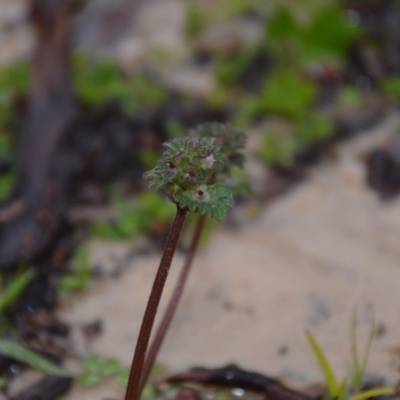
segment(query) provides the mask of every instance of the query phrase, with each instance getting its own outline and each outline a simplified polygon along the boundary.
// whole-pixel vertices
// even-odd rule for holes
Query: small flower
[[[209,168],[212,167],[215,161],[214,156],[212,154],[208,154],[203,160],[203,164],[204,166]]]
[[[217,181],[222,179],[229,184],[231,178],[232,166],[242,167],[244,159],[242,152],[245,143],[246,137],[243,133],[234,129],[228,125],[217,123],[206,123],[190,131],[188,136],[174,139],[164,143],[165,151],[162,157],[153,170],[147,172],[144,176],[150,180],[150,186],[159,189],[164,189],[171,200],[181,208],[202,214],[209,212],[214,219],[221,220],[226,216],[227,211],[233,204],[232,188]]]

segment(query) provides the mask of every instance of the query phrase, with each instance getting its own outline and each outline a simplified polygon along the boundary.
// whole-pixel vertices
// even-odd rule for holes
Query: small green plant
[[[94,223],[90,228],[91,234],[100,239],[113,240],[120,240],[130,238],[137,235],[144,234],[146,235],[164,231],[164,227],[170,223],[174,215],[174,206],[167,199],[156,192],[152,191],[148,191],[137,195],[131,200],[127,200],[117,197],[113,200],[113,205],[116,215],[115,221],[99,221]]]
[[[344,86],[339,92],[335,100],[335,104],[339,109],[343,109],[345,110],[350,108],[354,108],[361,107],[364,103],[365,96],[363,94],[360,90],[354,87],[348,86]]]
[[[155,84],[148,78],[142,75],[138,75],[131,77],[124,76],[115,62],[106,59],[100,60],[91,59],[81,54],[75,54],[73,62],[74,74],[74,87],[82,101],[91,105],[98,105],[103,103],[108,100],[113,99],[120,101],[125,110],[129,112],[137,112],[142,106],[156,106],[164,103],[168,97],[166,90]]]
[[[242,99],[238,113],[237,120],[242,124],[246,125],[255,119],[266,115],[271,114],[287,118],[293,121],[298,121],[311,111],[316,99],[317,89],[315,82],[306,79],[294,70],[284,68],[274,70],[266,76],[258,94],[246,96]]]
[[[357,346],[357,310],[355,310],[353,314],[351,325],[351,334],[350,336],[352,361],[350,365],[350,373],[352,388],[353,391],[356,392],[360,391],[362,386],[362,381],[366,368],[373,339],[375,334],[376,326],[375,322],[375,318],[372,319],[370,329],[369,335],[364,353],[361,360],[360,359]]]
[[[278,124],[272,124],[262,133],[261,140],[261,145],[258,152],[261,158],[269,165],[277,165],[287,167],[291,167],[295,161],[296,155],[314,145],[316,145],[333,136],[334,132],[334,127],[331,121],[323,115],[315,111],[312,111],[305,114],[297,121],[291,121],[282,119],[278,120]]]
[[[223,20],[236,18],[247,11],[252,10],[256,8],[257,2],[251,2],[250,5],[248,0],[220,0],[212,4],[211,8],[209,4],[199,1],[191,0],[187,2],[186,12],[185,29],[186,34],[192,39],[196,37],[208,27]]]
[[[315,83],[302,77],[294,71],[282,69],[283,70],[276,70],[266,77],[260,96],[261,113],[271,113],[288,117],[294,119],[298,119],[304,115],[312,106],[316,98],[317,90]]]
[[[223,162],[223,167],[212,177],[211,182],[223,181],[230,188],[233,194],[244,193],[248,193],[249,189],[245,181],[242,176],[236,170],[243,167],[244,159],[242,152],[245,144],[246,138],[245,134],[227,125],[218,123],[207,123],[189,131],[189,135],[198,138],[210,138],[216,140],[217,145],[219,146],[224,157]],[[197,251],[201,238],[207,228],[207,223],[205,214],[197,216],[187,254],[179,276],[163,317],[151,343],[143,368],[139,391],[141,392],[144,388],[158,353],[161,347],[178,305],[181,297]]]
[[[89,250],[87,246],[80,246],[76,251],[72,261],[72,272],[67,275],[63,276],[60,280],[58,285],[59,291],[62,296],[72,292],[80,292],[87,288],[92,279],[92,272],[90,267],[89,254]]]
[[[360,35],[360,28],[353,23],[343,12],[337,2],[325,1],[311,14],[300,16],[293,12],[293,7],[279,7],[266,24],[266,39],[267,47],[274,58],[284,64],[288,63],[301,67],[314,62],[330,62],[343,63],[350,45],[356,41]]]
[[[96,385],[104,379],[109,378],[116,379],[121,385],[125,385],[127,380],[127,374],[129,373],[129,369],[122,367],[119,361],[113,358],[104,358],[98,355],[94,354],[84,358],[82,361],[82,372],[78,376],[78,380],[81,385],[88,387]]]
[[[15,173],[13,171],[0,175],[0,201],[2,201],[8,198],[12,192],[12,191],[14,187],[16,178]]]
[[[206,24],[205,16],[201,13],[199,9],[195,4],[193,0],[185,2],[186,6],[185,32],[188,37],[192,39],[198,36],[202,31],[205,28]]]
[[[263,133],[261,146],[259,150],[259,153],[262,159],[269,165],[277,165],[289,167],[293,164],[294,158],[296,153],[299,149],[298,143],[290,132],[282,132],[273,128],[269,128]]]
[[[16,95],[27,91],[30,85],[30,80],[29,63],[25,61],[19,61],[6,68],[0,70],[0,137],[4,134],[3,130],[9,119],[12,112],[13,102]]]
[[[219,83],[224,87],[231,87],[239,82],[239,80],[246,67],[250,64],[257,50],[258,49],[248,46],[242,46],[236,53],[227,55],[223,53],[216,56],[215,65],[215,75]]]
[[[388,76],[384,78],[383,78],[380,85],[383,92],[383,93],[392,98],[397,100],[400,99],[400,77],[396,76]]]
[[[355,310],[353,316],[351,330],[351,349],[352,361],[350,369],[350,374],[340,381],[338,380],[328,359],[323,350],[312,333],[306,329],[306,336],[309,343],[316,358],[320,368],[324,375],[328,393],[332,399],[343,400],[365,400],[375,396],[392,395],[396,392],[392,388],[386,387],[380,387],[367,390],[362,390],[362,381],[368,359],[369,353],[375,330],[375,321],[371,323],[369,338],[362,359],[360,360],[357,349],[357,338],[356,333],[357,315]]]
[[[304,115],[298,122],[296,126],[296,137],[302,147],[305,148],[320,142],[332,136],[334,132],[334,127],[332,123],[328,118],[317,112],[311,112]]]
[[[177,303],[183,288],[185,278],[178,280],[177,288],[167,310],[166,316],[163,320],[155,342],[151,348],[151,354],[147,355],[147,349],[157,309],[187,212],[194,212],[203,216],[208,213],[219,222],[226,217],[227,210],[233,206],[233,191],[221,180],[228,169],[227,162],[242,164],[243,158],[238,150],[227,153],[227,149],[233,149],[235,145],[241,145],[244,141],[244,135],[225,125],[219,124],[206,124],[196,130],[192,134],[182,138],[176,138],[163,144],[166,150],[154,169],[146,173],[145,177],[150,180],[150,186],[156,189],[162,189],[166,192],[168,197],[176,206],[176,214],[164,250],[149,299],[138,338],[129,377],[125,398],[127,400],[138,400],[142,391],[150,369],[166,331],[176,307],[173,303]],[[183,270],[183,275],[187,276],[198,242],[204,218],[201,218],[197,226]],[[230,141],[225,142],[221,140],[226,136],[230,136]]]

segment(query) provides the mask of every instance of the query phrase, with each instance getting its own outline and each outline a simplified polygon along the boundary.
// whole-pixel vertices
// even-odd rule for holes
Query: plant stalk
[[[145,361],[140,383],[139,394],[140,395],[149,377],[150,373],[163,342],[183,293],[184,288],[195,257],[201,235],[204,225],[206,217],[205,215],[199,215],[197,218],[195,227],[184,263],[174,289],[166,310],[150,346]]]
[[[180,236],[187,212],[186,210],[177,207],[177,211],[167,239],[159,266],[151,291],[140,330],[130,371],[128,383],[125,396],[125,400],[139,400],[141,376],[151,332],[164,287],[168,274],[174,253]]]

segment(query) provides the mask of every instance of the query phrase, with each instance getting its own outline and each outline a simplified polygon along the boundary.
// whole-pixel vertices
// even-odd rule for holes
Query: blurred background
[[[398,195],[400,188],[400,2],[395,0],[113,0],[0,0],[0,338],[19,344],[56,363],[80,372],[77,379],[52,381],[50,390],[47,376],[2,350],[0,342],[0,398],[32,399],[32,385],[39,385],[49,399],[121,399],[142,315],[174,209],[162,193],[150,192],[141,174],[155,165],[166,139],[184,135],[190,128],[207,121],[228,122],[248,134],[245,171],[234,171],[238,182],[248,180],[223,224],[208,221],[199,257],[157,366],[160,371],[181,371],[196,365],[215,367],[232,363],[278,377],[300,388],[323,380],[303,332],[308,328],[315,334],[339,376],[346,376],[350,352],[351,318],[356,309],[359,347],[366,345],[373,321],[374,338],[367,373],[369,381],[394,385],[400,373],[400,265],[400,206]],[[166,290],[167,299],[194,225],[189,218]],[[155,378],[144,395],[150,398],[171,396]],[[235,399],[235,392],[222,394]]]

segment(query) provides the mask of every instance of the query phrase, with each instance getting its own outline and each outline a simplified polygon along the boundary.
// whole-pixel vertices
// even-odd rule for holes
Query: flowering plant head
[[[220,147],[223,155],[223,166],[220,172],[224,174],[229,175],[233,166],[236,166],[242,168],[244,163],[245,158],[242,152],[246,142],[246,135],[240,131],[227,124],[215,122],[205,123],[189,131],[189,135],[200,137],[214,138]]]
[[[216,139],[211,137],[187,136],[182,138],[176,138],[164,143],[165,150],[161,158],[153,169],[145,173],[144,177],[150,181],[150,187],[165,190],[168,196],[178,207],[202,214],[210,212],[212,218],[220,221],[225,218],[228,208],[233,207],[233,198],[231,190],[223,183],[215,182],[215,175],[224,169],[225,157]]]

